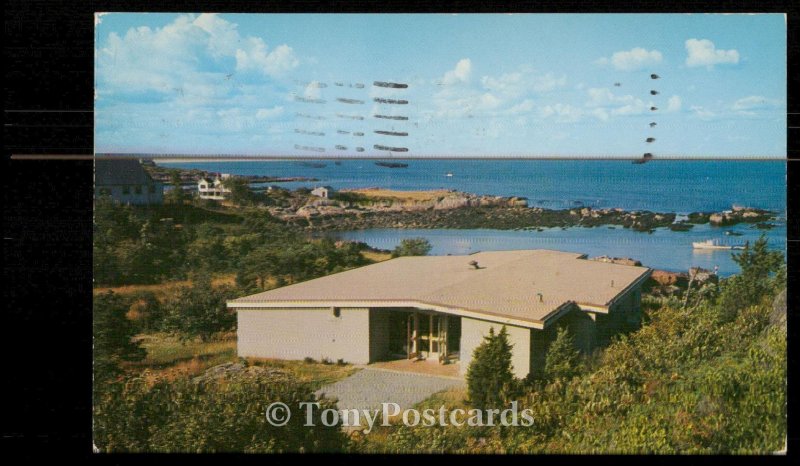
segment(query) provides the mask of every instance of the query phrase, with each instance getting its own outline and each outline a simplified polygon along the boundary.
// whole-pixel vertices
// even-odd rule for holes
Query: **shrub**
[[[143,359],[147,352],[131,339],[136,334],[136,325],[126,317],[129,309],[127,301],[110,291],[94,297],[93,304],[93,324],[94,372],[96,382],[115,376],[121,372],[120,363],[124,361],[135,361]]]
[[[143,379],[132,378],[120,383],[109,384],[97,393],[94,406],[93,429],[93,441],[102,452],[175,452],[198,453],[233,452],[260,453],[305,452],[340,452],[348,446],[340,425],[326,426],[320,420],[321,409],[335,408],[335,404],[325,399],[318,400],[308,385],[292,380],[277,382],[273,380],[211,382],[197,383],[187,378],[174,382],[163,381],[150,386]],[[272,402],[283,402],[296,412],[300,402],[317,402],[321,405],[312,411],[315,425],[306,426],[305,410],[294,413],[285,426],[274,426],[266,420],[265,410]]]
[[[505,406],[515,394],[517,383],[512,371],[512,346],[509,342],[505,325],[496,335],[492,326],[484,341],[474,350],[472,361],[469,366],[466,375],[469,401],[477,409],[497,408]]]
[[[392,251],[392,257],[411,256],[424,256],[428,254],[432,248],[431,244],[427,239],[419,237],[420,238],[409,238],[403,239],[399,245]]]
[[[545,360],[545,378],[550,381],[560,378],[569,379],[580,373],[580,354],[574,343],[574,339],[565,326],[558,328],[556,337],[548,349]]]
[[[177,292],[175,296],[167,300],[163,306],[165,310],[163,329],[179,335],[184,339],[199,337],[205,341],[210,339],[215,333],[230,330],[234,327],[236,320],[236,315],[227,309],[226,300],[233,291],[226,288],[215,289],[211,285],[210,280],[206,277],[195,277],[194,284]]]

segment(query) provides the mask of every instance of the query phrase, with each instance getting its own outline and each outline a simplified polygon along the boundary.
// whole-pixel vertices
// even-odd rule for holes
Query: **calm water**
[[[584,205],[598,208],[617,207],[629,210],[641,209],[662,212],[722,211],[738,204],[777,211],[782,218],[774,229],[766,232],[771,247],[786,252],[786,163],[782,161],[658,161],[636,166],[628,161],[554,160],[405,160],[409,167],[394,169],[376,166],[372,160],[342,160],[339,165],[327,160],[325,167],[317,168],[290,161],[266,162],[212,162],[168,164],[172,166],[243,175],[298,176],[319,178],[319,182],[279,183],[289,189],[326,184],[338,189],[376,186],[389,189],[412,190],[444,188],[479,194],[528,197],[529,205],[551,208],[566,208]],[[718,265],[721,274],[728,275],[739,271],[729,251],[701,251],[692,249],[691,242],[715,238],[727,244],[738,244],[757,239],[762,232],[742,223],[732,228],[717,228],[702,224],[687,232],[674,232],[662,228],[651,234],[604,227],[592,228],[547,229],[541,231],[465,230],[413,230],[379,229],[334,233],[337,237],[361,241],[382,249],[393,249],[403,238],[421,236],[430,240],[433,246],[432,254],[463,254],[483,250],[546,248],[586,253],[591,256],[604,255],[636,258],[651,267],[674,271],[685,271],[692,265],[711,269]],[[734,230],[744,235],[739,237],[724,236],[724,230]]]
[[[758,239],[761,232],[744,225],[726,228],[717,228],[706,225],[698,225],[690,232],[673,232],[667,229],[658,229],[652,234],[637,232],[621,228],[611,229],[607,227],[562,229],[558,228],[545,229],[540,232],[479,229],[472,230],[384,229],[358,230],[332,233],[336,238],[360,241],[381,249],[394,249],[403,238],[422,237],[429,239],[433,247],[431,254],[437,255],[454,254],[467,254],[479,251],[521,249],[550,249],[584,253],[594,256],[630,257],[639,260],[646,266],[669,271],[687,271],[690,266],[699,266],[710,270],[719,265],[719,274],[725,276],[736,273],[740,270],[732,259],[730,250],[693,250],[691,243],[717,237],[722,244],[734,245]],[[784,223],[766,233],[770,247],[785,252],[786,227]],[[734,230],[744,235],[737,237],[724,236],[723,230]]]

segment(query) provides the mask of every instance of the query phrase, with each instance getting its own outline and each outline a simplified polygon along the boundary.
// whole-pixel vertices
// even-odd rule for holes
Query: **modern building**
[[[198,182],[198,194],[201,199],[220,200],[224,200],[231,191],[230,189],[224,186],[224,180],[228,179],[231,176],[228,174],[217,175],[214,179],[206,178],[201,178]]]
[[[320,186],[312,189],[311,194],[315,196],[327,199],[331,196],[334,192],[333,188],[329,186]]]
[[[413,359],[460,364],[460,372],[465,374],[474,350],[493,327],[497,332],[505,325],[512,345],[514,372],[519,378],[543,370],[546,349],[554,337],[556,326],[568,325],[581,349],[588,351],[624,329],[638,327],[640,320],[641,285],[651,274],[650,268],[592,261],[582,254],[545,250],[481,252],[466,256],[402,257],[240,298],[226,303],[238,316],[238,356],[300,360],[306,358],[327,358],[361,364],[397,359]]]
[[[95,188],[94,193],[95,199],[106,196],[120,203],[138,205],[163,204],[163,185],[159,182],[153,180],[137,159],[123,158],[95,158]]]

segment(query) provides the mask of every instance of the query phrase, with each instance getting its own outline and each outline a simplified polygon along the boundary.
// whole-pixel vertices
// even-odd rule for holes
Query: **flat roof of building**
[[[583,308],[603,312],[620,296],[649,276],[651,268],[623,265],[587,260],[584,254],[547,250],[515,250],[511,251],[490,251],[460,256],[429,256],[401,257],[236,299],[228,302],[230,308],[337,306],[392,307],[427,307],[445,312],[463,312],[490,320],[526,324],[539,327],[559,316],[561,310],[574,303]],[[478,268],[469,263],[476,261]]]

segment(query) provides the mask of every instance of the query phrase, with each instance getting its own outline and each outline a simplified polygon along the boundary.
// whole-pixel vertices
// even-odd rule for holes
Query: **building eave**
[[[640,275],[637,279],[630,283],[619,293],[613,297],[610,301],[605,304],[605,309],[610,309],[621,297],[626,296],[628,292],[637,287],[642,285],[651,275],[654,269],[651,268],[647,268],[647,270]]]
[[[414,308],[426,310],[431,310],[443,313],[521,327],[539,329],[544,329],[546,321],[531,319],[521,319],[484,311],[446,305],[429,301],[407,300],[345,300],[339,299],[327,300],[276,300],[257,302],[241,302],[234,300],[226,302],[228,309],[257,309],[290,308],[304,309],[328,307],[355,308]],[[566,303],[558,307],[557,311],[564,307]]]

